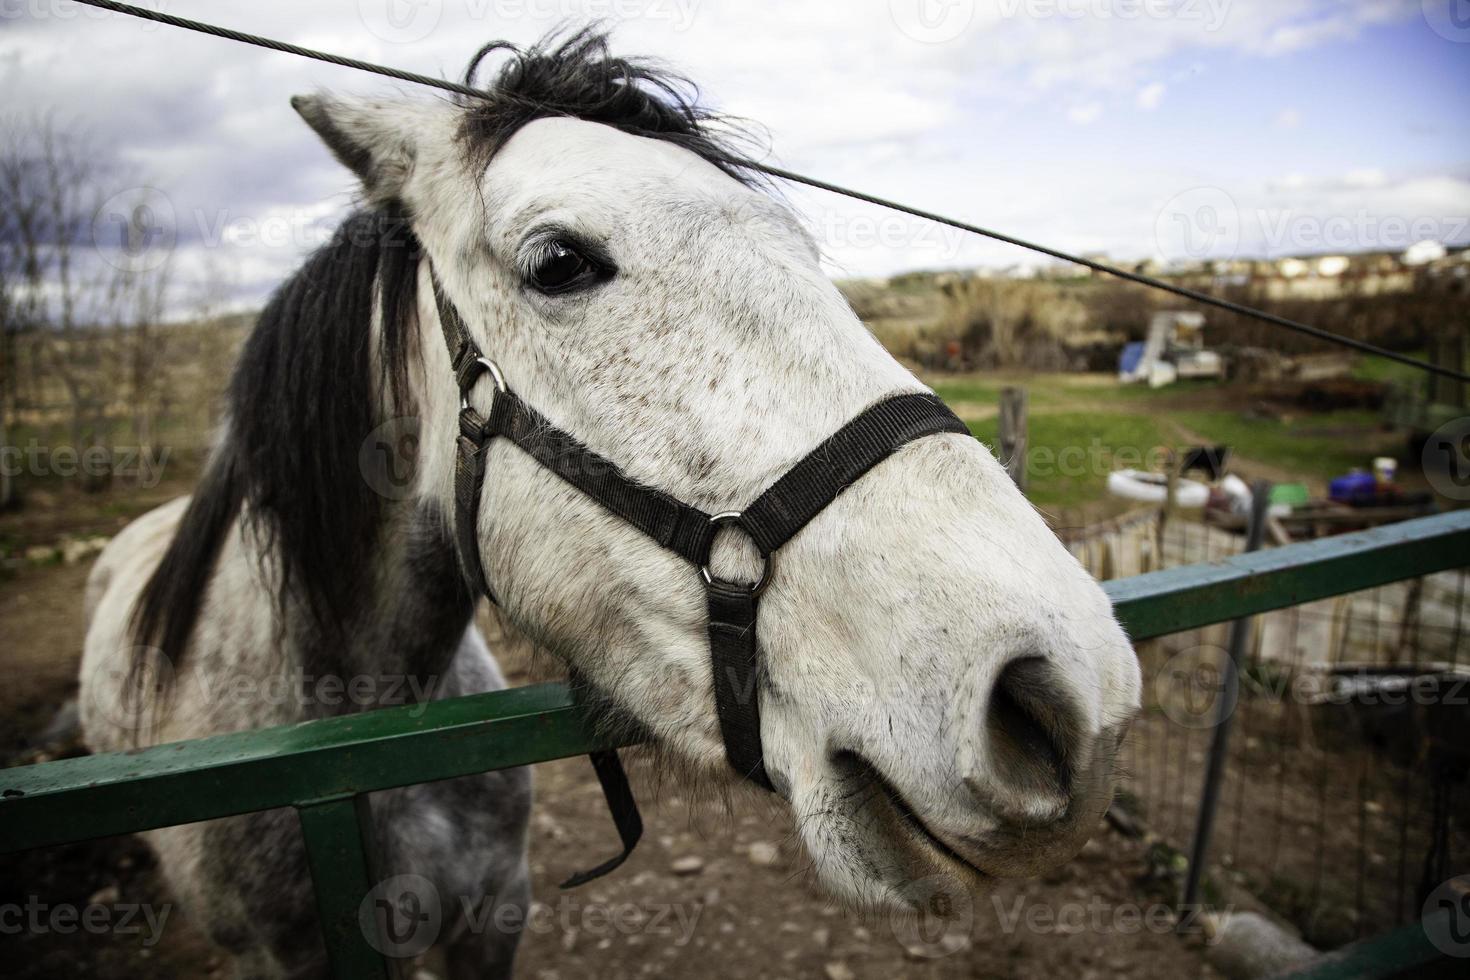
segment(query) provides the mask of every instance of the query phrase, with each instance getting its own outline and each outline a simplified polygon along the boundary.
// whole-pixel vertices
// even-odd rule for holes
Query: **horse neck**
[[[410,703],[425,699],[441,688],[474,610],[442,521],[414,502],[401,502],[386,510],[370,568],[345,572],[356,575],[361,595],[354,613],[337,629],[323,628],[300,603],[288,602],[281,614],[289,670],[297,671],[308,695],[303,700],[307,716],[348,713],[368,707]],[[327,698],[326,690],[344,692]]]

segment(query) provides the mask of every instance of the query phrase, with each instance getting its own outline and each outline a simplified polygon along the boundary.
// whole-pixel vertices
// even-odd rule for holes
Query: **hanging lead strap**
[[[599,780],[607,804],[620,838],[623,849],[621,853],[589,870],[575,873],[561,883],[560,888],[567,889],[577,887],[609,873],[618,868],[629,857],[641,838],[643,823],[625,771],[615,749],[589,753],[589,757]]]

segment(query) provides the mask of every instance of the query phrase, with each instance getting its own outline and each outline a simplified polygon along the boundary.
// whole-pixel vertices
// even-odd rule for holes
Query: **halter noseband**
[[[706,590],[714,692],[720,729],[729,763],[743,778],[773,792],[763,761],[758,698],[759,659],[756,635],[757,601],[772,577],[772,555],[866,472],[907,443],[932,434],[970,431],[936,396],[928,393],[903,394],[880,401],[857,415],[785,473],[743,510],[710,514],[627,477],[615,465],[558,428],[514,393],[496,364],[481,351],[431,269],[437,310],[460,394],[455,473],[455,543],[461,568],[472,588],[497,603],[482,566],[477,527],[489,446],[497,436],[507,439],[570,484],[700,570]],[[642,822],[615,749],[590,755],[624,846],[623,853],[592,870],[574,875],[562,887],[576,886],[617,868],[642,836]],[[709,571],[709,553],[718,530],[737,525],[753,540],[764,562],[760,579],[754,585],[723,581]],[[488,416],[480,414],[467,400],[471,389],[488,373],[496,389]]]

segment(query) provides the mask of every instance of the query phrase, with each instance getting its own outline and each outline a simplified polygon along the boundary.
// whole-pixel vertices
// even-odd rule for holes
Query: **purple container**
[[[1329,484],[1329,496],[1331,500],[1347,503],[1376,495],[1376,481],[1372,473],[1361,471],[1355,471],[1346,475],[1332,479]]]

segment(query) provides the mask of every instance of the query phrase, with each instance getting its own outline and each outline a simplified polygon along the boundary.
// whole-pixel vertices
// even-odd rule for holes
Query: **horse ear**
[[[344,99],[319,94],[293,96],[291,106],[319,136],[337,159],[358,176],[370,200],[383,201],[400,197],[416,156],[415,133],[423,129],[414,122],[423,117],[418,108],[407,103],[372,100]]]

